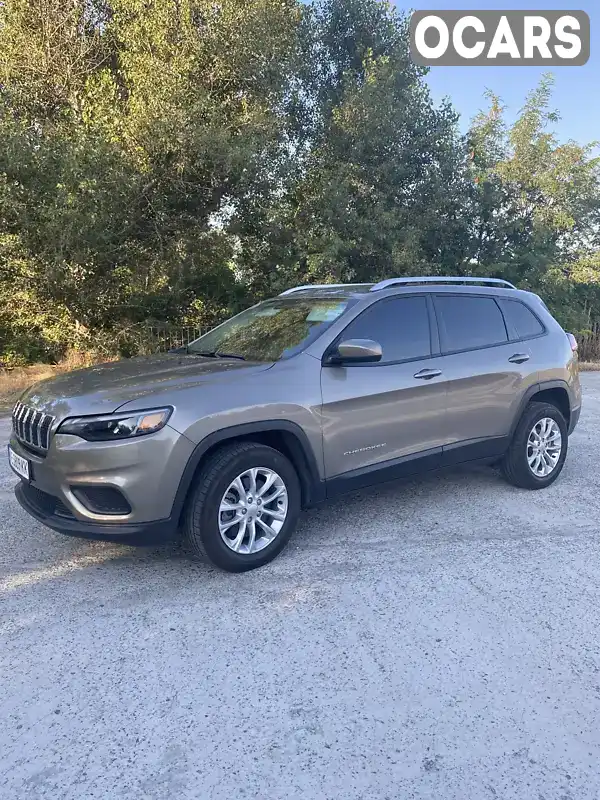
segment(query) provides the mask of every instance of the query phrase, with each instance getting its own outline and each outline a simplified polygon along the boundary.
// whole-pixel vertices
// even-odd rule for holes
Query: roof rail
[[[393,278],[381,281],[372,286],[371,291],[377,291],[405,284],[442,284],[446,283],[467,284],[490,284],[512,289],[518,289],[514,285],[509,282],[502,279],[490,278],[466,277],[449,277],[439,276],[437,277],[428,276],[424,277],[415,277]]]
[[[370,286],[373,284],[367,283],[362,283],[360,284],[310,284],[297,286],[284,291],[278,296],[285,296],[300,291],[314,289],[350,289],[359,286]]]

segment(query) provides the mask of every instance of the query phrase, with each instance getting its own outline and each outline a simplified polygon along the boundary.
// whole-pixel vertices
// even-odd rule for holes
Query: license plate
[[[16,453],[9,447],[8,449],[9,461],[12,468],[18,475],[26,480],[30,480],[30,466],[29,461]]]

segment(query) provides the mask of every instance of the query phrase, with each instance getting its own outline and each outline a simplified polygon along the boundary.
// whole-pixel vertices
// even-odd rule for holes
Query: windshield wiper
[[[228,358],[241,360],[246,361],[245,357],[241,355],[232,353],[225,353],[217,351],[192,351],[188,350],[188,353],[192,355],[196,355],[204,357],[217,358]]]
[[[216,350],[215,354],[217,357],[222,358],[238,359],[239,360],[245,361],[246,359],[245,357],[239,354],[233,353],[224,353]]]

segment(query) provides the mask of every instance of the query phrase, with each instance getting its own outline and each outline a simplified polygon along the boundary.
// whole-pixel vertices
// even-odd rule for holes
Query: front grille
[[[57,499],[56,504],[54,510],[54,515],[69,518],[73,518],[72,512],[66,507],[62,501]]]
[[[56,506],[57,498],[29,484],[24,484],[22,488],[28,500],[40,511],[47,515],[53,515]]]
[[[27,500],[40,512],[45,516],[50,516],[55,515],[68,518],[73,518],[71,511],[64,505],[60,499],[41,490],[29,484],[21,484],[21,488]]]
[[[47,414],[36,410],[21,403],[17,403],[13,410],[12,419],[14,432],[18,440],[32,447],[45,451],[47,451],[49,447],[51,428],[55,418]]]

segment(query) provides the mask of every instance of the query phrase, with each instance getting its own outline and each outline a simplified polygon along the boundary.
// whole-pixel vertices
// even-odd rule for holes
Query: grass
[[[5,413],[10,411],[19,397],[28,387],[37,382],[71,370],[91,365],[95,361],[87,354],[72,351],[57,365],[43,364],[37,364],[29,366],[6,369],[0,368],[0,413]]]
[[[34,365],[26,367],[20,367],[9,370],[4,369],[0,370],[0,412],[6,412],[11,410],[21,393],[32,384],[36,382],[53,376],[69,368],[62,368],[58,365]]]

